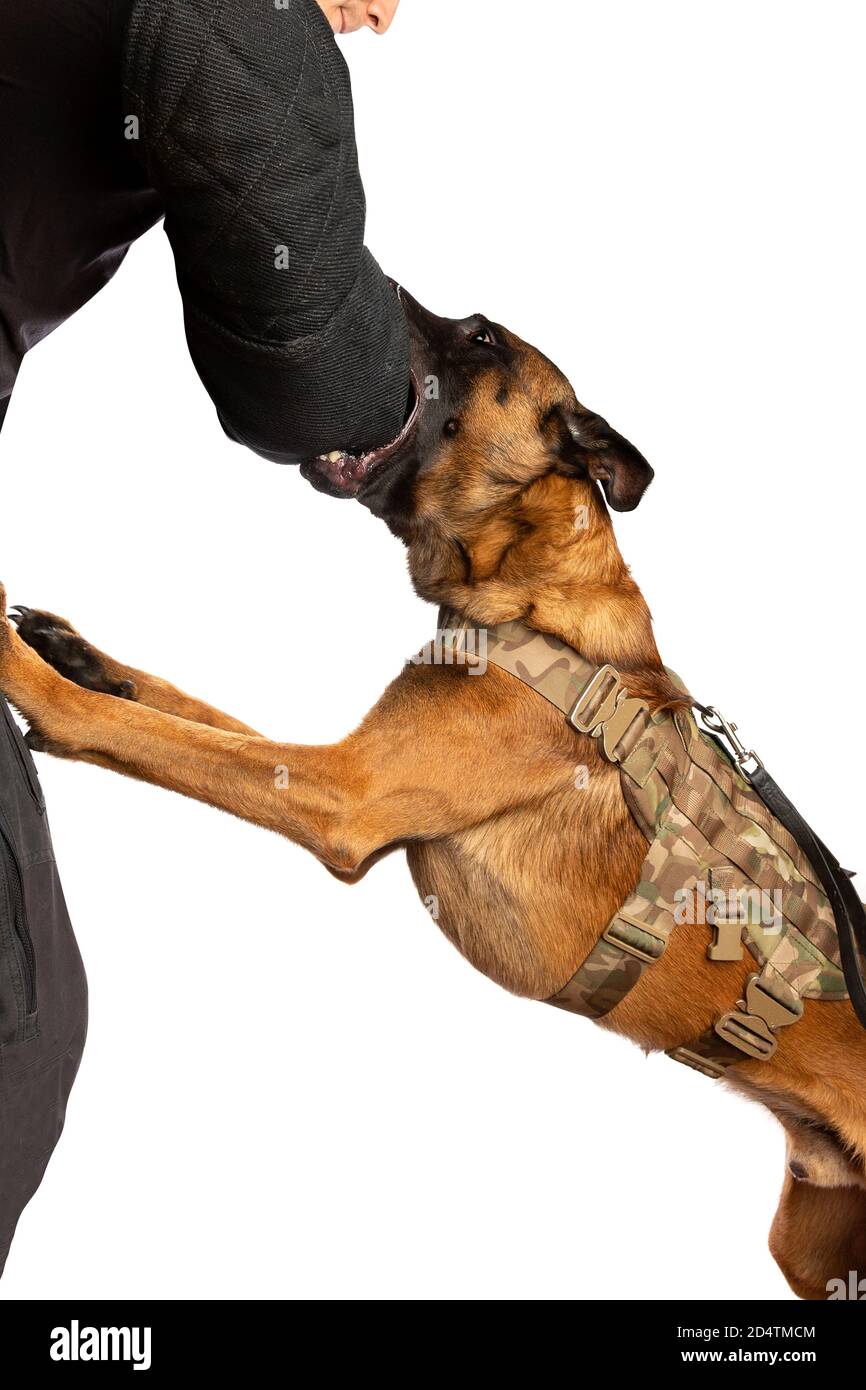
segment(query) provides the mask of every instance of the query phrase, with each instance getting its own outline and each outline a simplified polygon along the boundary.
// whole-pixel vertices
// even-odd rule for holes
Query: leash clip
[[[709,732],[726,740],[731,747],[735,761],[743,774],[749,781],[755,772],[765,766],[754,750],[747,750],[738,735],[738,726],[726,720],[720,712],[713,707],[698,706],[704,726]]]

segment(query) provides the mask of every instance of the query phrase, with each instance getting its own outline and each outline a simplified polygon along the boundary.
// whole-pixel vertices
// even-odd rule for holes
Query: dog
[[[471,964],[508,990],[530,999],[547,1000],[573,975],[638,879],[647,844],[623,798],[618,771],[525,684],[492,665],[476,680],[467,666],[409,662],[354,733],[330,747],[279,744],[152,675],[124,666],[89,644],[66,620],[22,607],[8,621],[3,593],[0,617],[0,688],[28,722],[31,748],[109,768],[220,807],[300,843],[341,879],[355,883],[384,853],[403,848],[421,898],[438,897],[440,927]],[[337,450],[303,465],[305,477],[330,495],[356,498],[406,543],[413,586],[422,598],[457,611],[481,627],[519,617],[533,629],[557,636],[595,664],[613,663],[634,695],[656,710],[689,703],[661,664],[648,608],[617,547],[609,512],[637,507],[654,473],[637,449],[578,401],[564,375],[541,353],[487,318],[440,319],[400,290],[410,329],[415,403],[400,437],[384,449],[360,456]],[[829,1282],[866,1266],[866,1039],[848,1003],[807,1003],[804,1019],[782,1041],[772,1063],[745,1058],[725,1075],[728,1083],[773,1111],[787,1132],[787,1168],[769,1247],[793,1290],[803,1298],[826,1298]],[[637,987],[600,1023],[648,1050],[668,1049],[699,1033],[744,990],[746,964],[709,962],[702,933],[683,931]],[[575,796],[575,764],[589,769],[585,788]],[[472,766],[478,775],[455,779],[454,766]]]

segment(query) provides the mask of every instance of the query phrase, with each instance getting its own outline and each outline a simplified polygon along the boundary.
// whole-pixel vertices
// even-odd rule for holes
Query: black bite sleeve
[[[388,281],[363,243],[366,204],[358,166],[349,71],[316,0],[133,0],[124,41],[124,98],[135,149],[166,206],[166,230],[174,253],[190,353],[228,434],[270,460],[293,464],[337,447],[356,452],[387,443],[404,423],[409,392],[408,333],[402,309]]]

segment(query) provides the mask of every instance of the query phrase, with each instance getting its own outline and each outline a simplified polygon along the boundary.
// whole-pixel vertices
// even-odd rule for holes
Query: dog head
[[[642,455],[604,420],[581,405],[565,377],[547,358],[504,328],[479,315],[458,321],[435,316],[400,288],[410,332],[414,404],[400,436],[381,450],[358,457],[339,452],[316,459],[301,470],[314,485],[334,496],[355,496],[412,548],[450,547],[477,574],[509,545],[508,537],[527,527],[527,497],[541,480],[552,477],[582,483],[603,512],[598,483],[610,508],[626,512],[638,504],[654,473]]]

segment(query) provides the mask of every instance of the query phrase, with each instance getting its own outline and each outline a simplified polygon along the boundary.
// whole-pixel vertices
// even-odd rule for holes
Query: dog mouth
[[[301,475],[319,490],[336,497],[357,497],[364,483],[402,449],[416,429],[421,409],[421,393],[414,369],[410,374],[409,404],[407,418],[399,433],[388,443],[373,450],[355,454],[345,450],[336,450],[318,456],[301,466]]]

